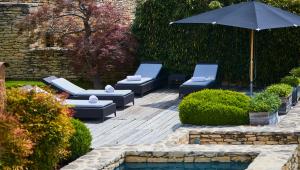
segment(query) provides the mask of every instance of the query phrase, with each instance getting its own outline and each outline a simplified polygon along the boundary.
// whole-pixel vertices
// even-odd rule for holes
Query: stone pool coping
[[[216,161],[220,162],[239,161],[244,161],[252,157],[253,161],[246,170],[270,170],[295,169],[294,164],[297,160],[297,145],[262,145],[258,146],[252,145],[195,145],[191,144],[183,145],[175,145],[171,146],[160,143],[162,144],[146,145],[126,146],[104,147],[92,151],[66,166],[61,169],[64,170],[98,170],[103,169],[108,170],[112,170],[117,167],[126,160],[128,162],[201,162]]]

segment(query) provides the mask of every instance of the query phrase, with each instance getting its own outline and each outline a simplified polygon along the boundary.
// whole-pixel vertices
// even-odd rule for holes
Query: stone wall
[[[288,133],[275,132],[271,133],[258,132],[258,133],[249,132],[247,133],[239,132],[217,133],[208,133],[194,132],[190,132],[189,137],[189,143],[192,144],[218,144],[239,145],[243,144],[254,145],[276,145],[295,144],[299,144],[300,142],[300,136],[296,134],[292,133],[288,134]]]
[[[77,79],[79,76],[75,74],[68,64],[69,62],[62,52],[54,48],[49,48],[30,50],[30,47],[27,41],[29,36],[23,35],[18,35],[18,30],[15,25],[19,21],[30,12],[29,11],[42,3],[51,2],[50,0],[0,0],[0,61],[8,62],[10,66],[7,70],[7,79],[36,79],[38,80],[46,76],[53,75],[70,79]],[[115,0],[116,4],[130,15],[131,18],[134,18],[135,0]],[[104,77],[106,83],[114,82],[124,76],[122,73],[131,72],[132,68],[124,70],[120,70],[120,73],[117,73],[109,77]]]

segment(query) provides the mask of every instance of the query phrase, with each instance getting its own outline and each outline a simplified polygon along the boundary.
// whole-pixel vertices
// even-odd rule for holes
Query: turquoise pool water
[[[215,162],[210,162],[208,163],[124,163],[117,168],[114,169],[117,170],[244,170],[247,168],[250,163],[234,162],[225,163]]]

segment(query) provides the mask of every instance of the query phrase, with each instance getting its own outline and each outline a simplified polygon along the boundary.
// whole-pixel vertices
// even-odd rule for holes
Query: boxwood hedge
[[[244,94],[227,90],[202,90],[202,91],[190,94],[190,95],[183,99],[179,106],[179,113],[180,119],[183,124],[204,125],[237,125],[248,124],[249,122],[248,114],[250,98]]]

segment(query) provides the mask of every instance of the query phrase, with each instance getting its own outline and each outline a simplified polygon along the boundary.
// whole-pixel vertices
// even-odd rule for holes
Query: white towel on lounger
[[[98,98],[94,95],[91,95],[89,98],[89,103],[97,103],[98,102]]]
[[[132,76],[127,76],[127,80],[130,81],[141,81],[142,77],[141,75],[134,75]]]
[[[207,81],[207,78],[205,77],[193,77],[190,79],[194,82],[200,82]]]

